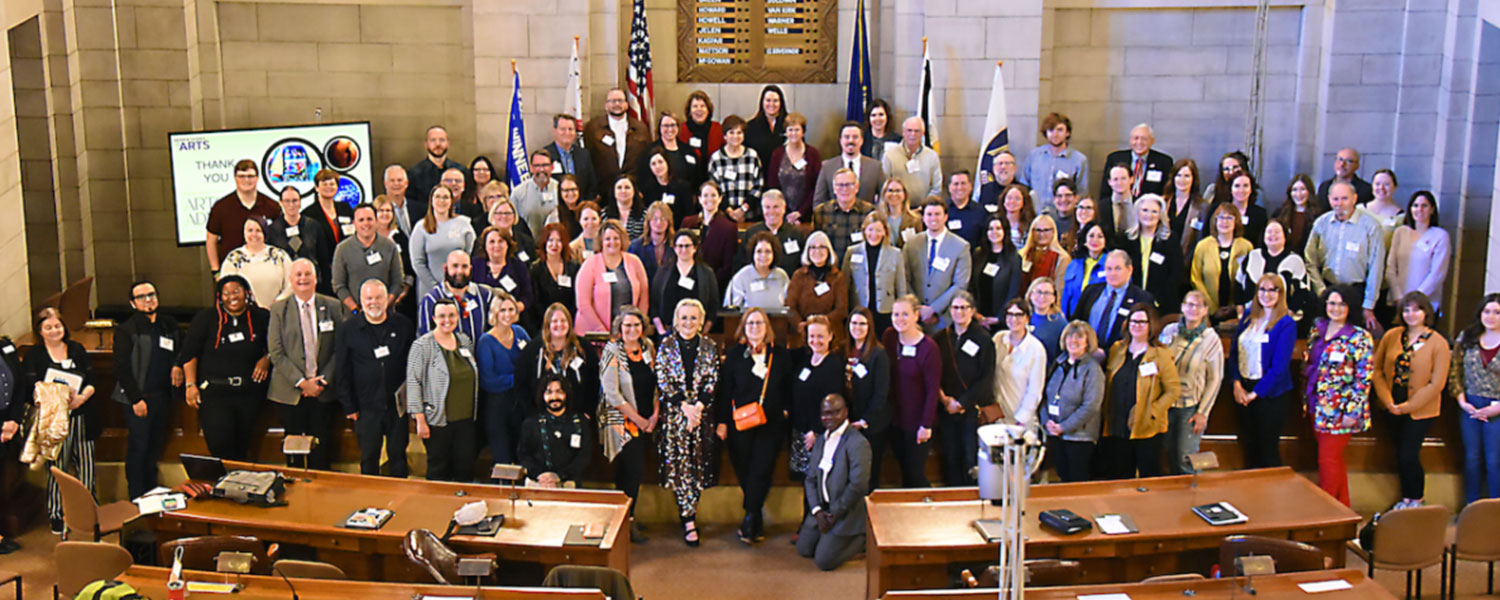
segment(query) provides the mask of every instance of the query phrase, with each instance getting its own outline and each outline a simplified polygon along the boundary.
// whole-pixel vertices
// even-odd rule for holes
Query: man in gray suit
[[[816,469],[810,469],[804,480],[805,497],[810,513],[805,519],[797,538],[796,547],[800,556],[813,558],[816,565],[824,571],[834,570],[863,550],[866,542],[866,510],[864,500],[869,491],[870,445],[857,428],[848,427],[848,412],[844,398],[836,394],[829,394],[821,403],[821,420],[826,432],[818,436],[810,457],[816,461]]]
[[[949,304],[957,291],[968,289],[971,273],[971,258],[969,244],[949,230],[947,206],[941,199],[932,198],[922,205],[922,218],[926,231],[909,239],[902,250],[910,289],[921,298],[920,318],[929,333],[946,327],[951,323]]]
[[[333,441],[329,433],[337,403],[336,395],[332,392],[324,393],[331,384],[334,371],[335,329],[349,314],[342,303],[333,297],[316,293],[317,278],[315,265],[309,259],[298,259],[292,263],[290,278],[294,295],[274,303],[270,309],[268,352],[272,365],[272,376],[268,396],[277,406],[278,416],[287,435],[310,435],[317,439],[311,454],[304,458],[307,468],[328,469],[330,465],[328,445]],[[288,456],[288,466],[300,466],[302,461]]]
[[[858,179],[858,188],[857,197],[862,200],[879,206],[877,196],[884,179],[884,175],[880,161],[863,155],[860,151],[863,144],[863,128],[858,122],[848,121],[841,127],[840,138],[841,155],[823,161],[815,188],[812,206],[818,206],[834,196],[833,179],[839,170],[847,168],[855,172]],[[801,221],[805,222],[811,215],[799,215]]]

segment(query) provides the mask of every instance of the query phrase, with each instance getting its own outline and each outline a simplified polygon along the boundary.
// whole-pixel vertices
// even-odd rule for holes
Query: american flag
[[[648,124],[648,128],[652,128],[654,108],[654,92],[649,34],[645,13],[644,0],[634,0],[630,45],[628,49],[627,90],[630,114]]]

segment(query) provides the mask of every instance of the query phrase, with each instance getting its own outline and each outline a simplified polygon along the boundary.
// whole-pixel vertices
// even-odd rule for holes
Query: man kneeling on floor
[[[816,565],[824,571],[835,569],[864,550],[866,514],[864,499],[868,492],[871,451],[868,442],[857,429],[848,426],[848,412],[844,398],[836,394],[829,394],[821,404],[821,420],[826,432],[818,436],[810,456],[818,460],[816,476],[804,478],[805,495],[810,511],[801,528],[796,546],[800,556],[813,558]]]

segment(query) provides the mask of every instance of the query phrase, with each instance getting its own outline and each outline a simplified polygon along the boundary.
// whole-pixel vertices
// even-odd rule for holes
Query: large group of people
[[[338,414],[354,422],[363,473],[381,475],[382,446],[390,476],[407,477],[406,436],[411,423],[425,448],[428,479],[471,481],[484,448],[492,462],[521,464],[534,486],[576,486],[599,457],[612,467],[615,486],[636,498],[653,443],[661,484],[673,493],[685,543],[698,545],[697,508],[703,490],[717,482],[718,447],[727,449],[744,498],[739,538],[750,545],[764,539],[763,508],[784,448],[789,473],[805,484],[807,501],[797,550],[832,569],[863,545],[862,496],[877,485],[888,447],[906,486],[928,486],[928,453],[940,447],[943,485],[971,485],[979,425],[1005,421],[1043,431],[1057,478],[1066,481],[1187,473],[1222,388],[1230,389],[1247,467],[1276,467],[1289,403],[1300,399],[1317,435],[1320,486],[1346,504],[1351,500],[1342,455],[1350,437],[1383,417],[1395,433],[1403,508],[1424,502],[1421,441],[1449,395],[1462,410],[1468,500],[1500,494],[1500,295],[1487,296],[1475,321],[1450,341],[1433,328],[1450,260],[1435,194],[1420,190],[1398,205],[1395,174],[1383,169],[1364,185],[1355,150],[1341,151],[1329,181],[1296,176],[1277,210],[1240,152],[1223,155],[1213,181],[1201,181],[1198,162],[1161,153],[1147,124],[1131,130],[1128,148],[1110,154],[1095,193],[1089,191],[1089,159],[1069,144],[1073,123],[1055,112],[1042,120],[1043,144],[1023,158],[1001,151],[989,173],[944,172],[917,116],[896,124],[888,103],[875,101],[864,122],[845,122],[830,159],[805,140],[809,119],[791,110],[779,87],[766,86],[754,117],[714,119],[714,102],[705,92],[691,94],[681,115],[663,111],[655,129],[628,115],[623,91],[609,91],[604,114],[583,124],[563,114],[552,119],[554,142],[530,155],[530,172],[514,190],[484,156],[465,167],[447,157],[447,131],[428,129],[424,161],[384,170],[384,195],[360,207],[338,204],[331,172],[318,174],[312,204],[285,188],[280,203],[259,194],[255,162],[235,165],[236,190],[214,205],[208,224],[217,300],[183,332],[157,311],[158,293],[149,281],[130,288],[131,317],[116,336],[117,392],[131,425],[127,474],[132,497],[150,488],[170,389],[184,385],[213,455],[249,459],[255,416],[268,397],[287,431],[327,439]],[[80,425],[58,462],[91,484],[92,373],[55,311],[36,316],[37,344],[17,366],[21,382],[41,381],[50,369],[82,375],[70,404]],[[327,469],[330,453],[315,449],[306,465]]]

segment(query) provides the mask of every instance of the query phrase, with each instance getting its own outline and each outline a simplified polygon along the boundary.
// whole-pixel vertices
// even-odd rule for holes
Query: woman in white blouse
[[[258,218],[250,218],[245,220],[243,234],[246,241],[244,245],[231,251],[222,262],[219,277],[235,274],[243,276],[250,283],[252,296],[258,306],[268,308],[276,301],[291,295],[291,287],[289,277],[292,258],[280,248],[266,244],[264,226]]]
[[[1045,348],[1037,338],[1029,333],[1031,315],[1027,303],[1018,297],[1004,304],[1003,313],[1007,328],[994,334],[996,365],[994,371],[995,402],[1004,410],[1006,419],[1027,428],[1037,423],[1037,411],[1045,384],[1047,356]]]

